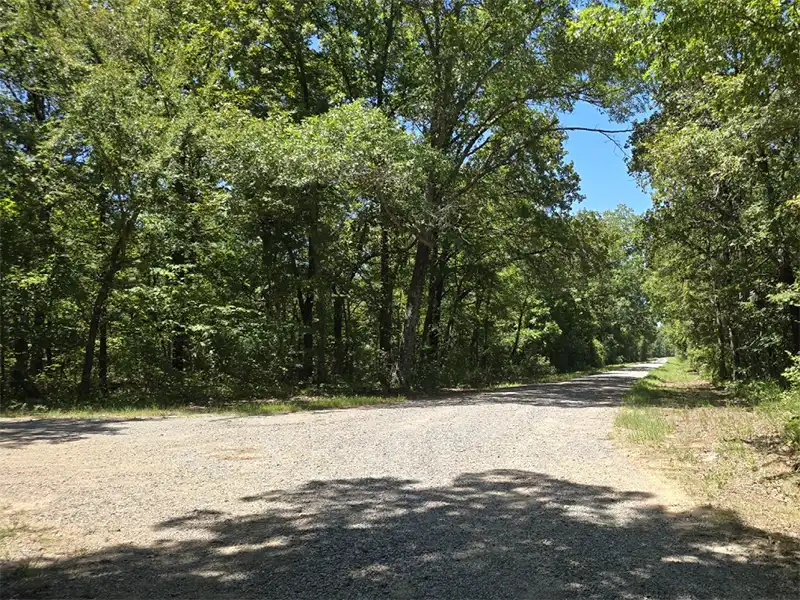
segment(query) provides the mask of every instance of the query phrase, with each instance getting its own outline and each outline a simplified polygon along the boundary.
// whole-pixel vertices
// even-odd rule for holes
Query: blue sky
[[[641,190],[634,179],[627,173],[626,158],[626,151],[618,147],[603,135],[593,132],[571,131],[566,146],[568,155],[581,179],[581,189],[586,199],[576,207],[600,211],[616,208],[620,204],[626,204],[639,214],[651,206],[650,195]],[[605,129],[627,129],[629,124],[614,123],[594,106],[584,103],[579,103],[573,112],[559,115],[563,126],[589,127]],[[613,136],[623,149],[628,134],[618,134]]]

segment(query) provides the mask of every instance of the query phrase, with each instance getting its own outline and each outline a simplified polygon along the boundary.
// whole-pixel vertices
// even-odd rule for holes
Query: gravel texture
[[[566,382],[416,401],[398,405],[261,417],[202,416],[128,420],[0,420],[0,504],[7,522],[22,523],[25,534],[10,537],[0,590],[1,597],[116,598],[427,598],[459,600],[493,598],[793,598],[800,597],[798,557],[777,552],[780,540],[736,522],[735,516],[697,508],[671,486],[638,469],[608,438],[617,404],[625,388],[655,365],[651,363]],[[23,563],[22,559],[38,552],[41,558]]]

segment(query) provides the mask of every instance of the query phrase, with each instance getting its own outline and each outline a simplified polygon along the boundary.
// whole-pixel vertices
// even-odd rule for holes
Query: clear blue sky
[[[651,206],[650,196],[641,190],[634,179],[627,173],[625,143],[629,134],[617,134],[613,136],[621,148],[617,147],[611,140],[601,134],[593,132],[571,131],[566,146],[568,154],[567,160],[571,160],[581,180],[581,190],[586,199],[576,207],[600,211],[616,208],[620,204],[626,204],[639,214]],[[579,103],[573,112],[560,115],[562,125],[606,129],[628,129],[630,124],[613,122],[595,107],[585,103]]]

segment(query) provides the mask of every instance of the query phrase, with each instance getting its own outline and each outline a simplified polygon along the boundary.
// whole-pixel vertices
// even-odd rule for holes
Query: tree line
[[[563,148],[568,130],[557,116],[586,101],[622,118],[641,108],[629,65],[620,65],[615,44],[584,29],[579,4],[565,0],[252,0],[225,2],[214,0],[2,0],[0,36],[0,222],[1,248],[0,366],[4,399],[52,405],[100,400],[172,402],[256,397],[309,385],[358,389],[428,387],[524,378],[647,357],[665,351],[645,288],[647,263],[638,216],[623,208],[604,214],[574,210],[581,197],[579,180]]]
[[[800,126],[800,13],[795,1],[737,0],[722,3],[704,0],[635,0],[612,8],[598,4],[583,14],[585,32],[618,47],[617,59],[644,83],[656,109],[634,129],[631,170],[644,178],[653,190],[653,208],[645,218],[644,248],[649,270],[647,292],[676,345],[720,380],[777,379],[800,358]]]

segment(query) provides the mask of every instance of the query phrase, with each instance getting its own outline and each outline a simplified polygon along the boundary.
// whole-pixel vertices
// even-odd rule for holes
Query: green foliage
[[[575,7],[569,0],[438,3],[381,1],[326,3],[316,2],[228,3],[151,0],[98,3],[2,1],[0,84],[0,201],[3,394],[29,406],[169,406],[261,398],[311,385],[330,392],[522,379],[647,357],[658,332],[644,289],[646,260],[637,243],[638,219],[628,211],[571,213],[580,198],[579,179],[567,159],[558,114],[584,98],[622,116],[638,102],[620,86],[631,79],[604,41],[581,33]]]
[[[630,76],[637,73],[654,111],[636,127],[632,139],[631,170],[653,189],[654,208],[645,217],[642,244],[651,275],[646,288],[671,344],[692,357],[720,381],[778,377],[788,365],[787,357],[800,354],[800,302],[797,295],[797,272],[800,267],[800,225],[796,200],[800,191],[798,152],[797,40],[800,24],[796,7],[777,2],[738,0],[722,3],[703,0],[634,0],[615,5],[597,3],[584,12],[577,26],[582,35],[617,48],[615,63]]]

